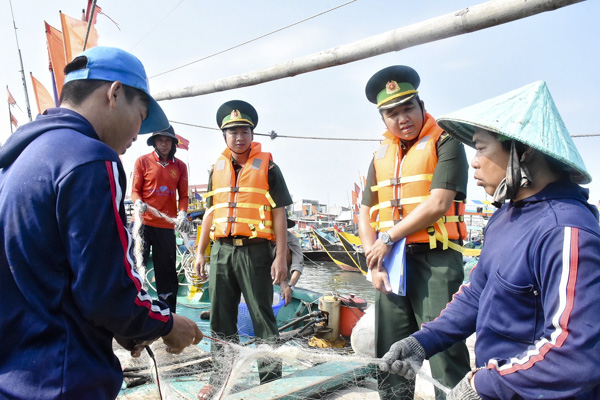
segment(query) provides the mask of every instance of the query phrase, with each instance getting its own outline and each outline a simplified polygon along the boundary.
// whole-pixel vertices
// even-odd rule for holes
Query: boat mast
[[[552,11],[584,0],[492,0],[487,2],[377,35],[365,39],[310,55],[294,59],[272,67],[197,85],[162,92],[152,95],[157,101],[191,97],[250,86],[349,63],[391,52],[455,36],[488,28],[548,11]]]
[[[21,70],[20,71],[22,78],[23,85],[25,94],[25,99],[28,117],[30,122],[32,120],[32,115],[31,113],[27,87],[22,59],[21,52],[18,41],[17,32],[17,28],[15,23],[13,10],[12,6],[12,2],[13,1],[9,0],[11,11],[12,20],[15,33],[15,37],[18,51],[19,58]],[[12,132],[12,127],[11,130]]]
[[[96,10],[96,6],[97,0],[93,0],[93,2],[90,10],[89,11],[89,15],[87,16],[88,20],[88,23],[85,37],[83,47],[83,52],[84,50],[85,52],[88,39],[94,16],[94,14]]]

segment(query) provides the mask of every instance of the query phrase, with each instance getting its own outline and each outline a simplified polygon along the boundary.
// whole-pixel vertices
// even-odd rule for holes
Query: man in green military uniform
[[[418,330],[420,325],[438,316],[462,283],[464,277],[461,246],[466,233],[464,218],[468,166],[463,146],[440,129],[432,116],[427,113],[417,91],[421,79],[416,71],[408,66],[391,66],[376,73],[366,84],[366,97],[377,106],[387,130],[370,166],[360,212],[359,229],[374,287],[378,290],[376,297],[376,355],[381,358],[392,344]],[[454,387],[469,369],[469,356],[465,344],[461,342],[430,360],[433,376],[446,386]],[[406,294],[402,295],[392,293],[387,271],[382,262],[394,243],[406,237]],[[412,399],[414,395],[414,381],[382,372],[378,378],[380,397],[386,399]],[[444,399],[443,393],[436,389],[436,399]]]
[[[261,144],[253,141],[253,133],[258,121],[258,115],[253,106],[244,101],[234,100],[223,104],[217,111],[217,124],[221,128],[227,147],[218,159],[210,173],[207,198],[207,212],[204,218],[197,250],[196,270],[199,277],[206,277],[206,259],[204,255],[210,238],[214,239],[210,259],[209,293],[211,301],[210,326],[215,335],[227,339],[237,340],[237,318],[240,296],[243,295],[251,317],[256,337],[263,339],[273,339],[279,335],[272,307],[273,297],[273,285],[285,281],[287,275],[286,254],[286,206],[293,203],[279,167],[273,163],[271,154],[261,151]],[[259,373],[261,384],[281,377],[281,362],[267,364],[259,361]],[[207,387],[199,394],[199,398],[208,398],[213,387]],[[277,248],[274,260],[271,254],[271,244],[275,240]],[[221,346],[212,342],[212,352],[218,351]]]

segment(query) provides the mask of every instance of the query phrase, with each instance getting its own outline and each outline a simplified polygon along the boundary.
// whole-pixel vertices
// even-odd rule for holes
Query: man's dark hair
[[[88,79],[81,79],[68,82],[63,86],[60,98],[60,103],[67,102],[74,105],[79,105],[87,99],[89,95],[102,86],[111,82],[102,80]],[[123,84],[125,98],[128,104],[131,104],[136,97],[139,97],[146,105],[149,101],[149,96],[141,90]],[[65,66],[64,70],[65,76],[70,72],[87,68],[87,57],[81,56],[75,59]]]

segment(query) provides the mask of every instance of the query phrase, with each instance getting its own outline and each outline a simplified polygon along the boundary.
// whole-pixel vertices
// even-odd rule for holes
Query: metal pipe
[[[581,2],[586,0],[490,0],[490,1],[380,34],[358,41],[292,60],[272,67],[197,85],[161,92],[153,95],[157,101],[191,97],[255,85],[322,69],[328,68],[427,43],[488,28]]]

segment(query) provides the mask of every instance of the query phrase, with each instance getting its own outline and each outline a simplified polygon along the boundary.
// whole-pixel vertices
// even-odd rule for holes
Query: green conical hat
[[[479,128],[499,134],[523,143],[563,163],[569,171],[574,182],[585,184],[590,182],[591,178],[577,149],[557,109],[545,82],[538,81],[507,93],[452,113],[437,119],[438,124],[447,132],[465,144],[473,147],[472,141],[475,130]]]

